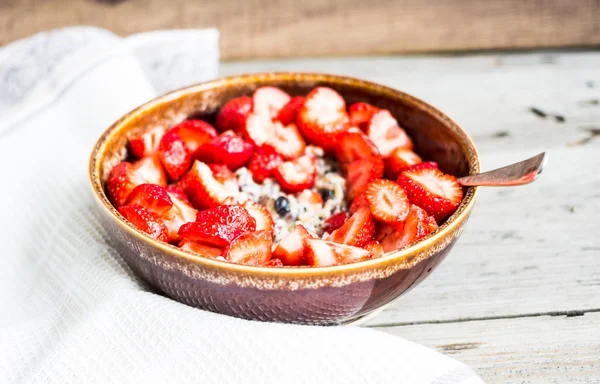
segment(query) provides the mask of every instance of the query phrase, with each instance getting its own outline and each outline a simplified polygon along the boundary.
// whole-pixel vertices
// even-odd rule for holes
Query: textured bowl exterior
[[[120,253],[137,274],[166,295],[185,304],[216,312],[252,320],[328,325],[344,323],[366,315],[388,303],[418,284],[431,273],[450,251],[460,234],[474,204],[478,188],[466,188],[462,205],[437,231],[416,244],[389,254],[382,258],[342,266],[315,268],[270,268],[239,265],[210,259],[184,252],[174,246],[154,240],[131,225],[110,204],[102,187],[111,168],[127,156],[127,137],[133,133],[160,125],[171,126],[188,117],[201,117],[210,121],[220,106],[233,97],[249,95],[259,86],[271,85],[280,87],[293,95],[303,95],[316,86],[323,85],[336,89],[348,102],[365,101],[390,110],[413,139],[416,149],[424,158],[438,162],[442,170],[460,176],[477,173],[479,169],[478,154],[468,135],[450,119],[429,105],[404,93],[380,85],[346,77],[304,73],[268,73],[232,77],[192,86],[164,95],[137,108],[112,125],[101,137],[95,147],[90,160],[90,178],[102,222]]]

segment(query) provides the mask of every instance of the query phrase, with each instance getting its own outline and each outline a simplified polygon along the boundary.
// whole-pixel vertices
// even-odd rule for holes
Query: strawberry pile
[[[249,265],[272,267],[297,266],[331,266],[371,259],[409,245],[430,234],[457,209],[464,195],[454,176],[442,173],[435,162],[424,162],[413,150],[413,143],[389,111],[361,102],[346,106],[345,100],[334,90],[326,87],[316,87],[308,95],[292,97],[276,87],[260,87],[251,95],[230,100],[220,110],[213,125],[203,120],[187,120],[168,129],[158,127],[129,137],[129,159],[118,164],[111,170],[106,185],[107,195],[119,212],[135,226],[155,239],[176,245],[186,251],[206,257]],[[288,233],[274,245],[275,223],[272,212],[256,201],[244,199],[235,172],[245,166],[255,183],[261,184],[268,179],[275,180],[286,194],[301,196],[316,205],[322,204],[328,192],[313,188],[318,175],[317,158],[306,146],[319,146],[326,156],[336,159],[345,181],[345,198],[350,208],[334,214],[323,222],[321,234],[310,233],[301,222],[296,222]],[[287,210],[285,199],[277,199],[277,210]]]

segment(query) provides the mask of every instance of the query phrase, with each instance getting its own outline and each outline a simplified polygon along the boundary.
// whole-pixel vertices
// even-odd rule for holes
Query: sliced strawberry
[[[222,132],[229,130],[240,133],[245,129],[246,120],[252,109],[252,98],[247,96],[235,98],[226,103],[219,111],[216,118],[216,127]]]
[[[388,110],[381,110],[374,114],[369,123],[366,131],[368,136],[375,144],[384,158],[389,156],[394,149],[399,148],[413,149],[413,143],[402,128],[400,128],[396,120]]]
[[[252,97],[253,103],[253,112],[259,114],[268,116],[272,119],[276,119],[280,111],[290,100],[290,96],[285,92],[278,88],[270,86],[264,86],[259,88],[254,92]]]
[[[158,185],[152,184],[141,184],[134,188],[127,199],[126,205],[139,205],[144,207],[156,215],[161,216],[169,210],[174,205],[166,189]]]
[[[390,180],[380,179],[369,183],[365,192],[365,197],[369,203],[371,214],[378,220],[382,222],[391,223],[402,221],[407,217],[410,209],[410,204],[405,192],[400,185]]]
[[[140,205],[127,205],[119,208],[119,212],[136,227],[149,235],[154,239],[166,242],[168,240],[167,229],[166,227],[159,217]]]
[[[405,221],[392,224],[383,223],[379,226],[375,237],[380,243],[385,252],[391,252],[414,243],[437,229],[437,226],[429,215],[422,209],[415,205],[411,205],[410,212]]]
[[[273,256],[280,259],[284,265],[294,266],[305,265],[304,252],[305,245],[304,244],[304,240],[313,238],[313,236],[307,231],[303,225],[297,224],[278,244],[273,252]]]
[[[167,192],[173,204],[170,210],[169,210],[162,215],[162,218],[167,229],[169,242],[173,243],[179,241],[181,238],[178,233],[182,225],[191,222],[195,222],[198,211],[193,207],[187,199],[181,199],[178,195],[171,192]]]
[[[143,133],[133,136],[129,140],[129,147],[130,151],[134,157],[141,158],[152,155],[157,149],[161,139],[166,132],[165,128],[161,126],[149,130]]]
[[[364,193],[360,195],[353,199],[349,209],[349,213],[352,215],[362,207],[366,207],[366,208],[370,209],[370,205],[367,199],[366,198]]]
[[[275,125],[269,116],[265,114],[251,113],[248,116],[242,133],[244,137],[256,146],[261,146],[267,143],[268,138],[272,137],[275,133]]]
[[[274,236],[275,225],[271,214],[267,208],[260,204],[251,200],[247,200],[241,204],[256,221],[256,231],[264,230],[269,231]]]
[[[366,130],[367,125],[375,113],[379,112],[379,108],[373,106],[373,105],[363,102],[358,102],[349,106],[348,111],[350,121],[350,125]]]
[[[159,144],[158,153],[160,160],[171,180],[176,181],[186,172],[187,172],[191,164],[191,158],[190,153],[180,136],[175,131],[170,131],[164,135]]]
[[[117,208],[125,204],[129,195],[137,185],[143,184],[145,181],[140,174],[136,171],[131,163],[127,162],[122,162],[113,167],[109,174],[106,184],[107,193],[110,200]]]
[[[232,196],[229,196],[220,204],[225,205],[239,205],[239,203],[238,199]]]
[[[352,163],[348,168],[346,174],[347,195],[348,199],[352,200],[357,196],[364,193],[369,183],[373,180],[379,179],[383,173],[383,163],[378,162],[374,162],[371,160],[366,159],[362,160],[358,160]]]
[[[192,153],[199,147],[215,138],[218,134],[215,128],[210,124],[201,120],[186,120],[172,128],[171,131],[176,133],[183,141],[189,152]]]
[[[271,147],[267,145],[263,145],[255,150],[247,165],[252,175],[254,181],[261,184],[265,179],[273,176],[273,172],[276,167],[283,162],[281,156]]]
[[[229,168],[227,165],[221,164],[208,164],[208,168],[209,167],[215,179],[222,184],[229,182],[236,181],[235,175]]]
[[[184,201],[189,202],[187,195],[178,187],[174,185],[170,185],[165,188],[168,193],[175,196],[179,199]]]
[[[245,208],[235,205],[222,205],[217,207],[198,212],[196,218],[196,222],[191,223],[187,223],[181,226],[178,233],[183,238],[209,245],[219,247],[225,247],[236,238],[245,233],[254,231],[256,228],[256,221],[248,212]]]
[[[373,258],[377,258],[382,256],[384,252],[383,253],[383,249],[381,245],[378,241],[374,240],[364,246],[364,249],[368,250],[373,256]]]
[[[283,125],[279,122],[274,122],[274,128],[273,135],[267,138],[266,143],[275,149],[275,151],[281,155],[285,159],[293,159],[303,154],[306,146],[306,144],[295,124],[290,124],[286,126]]]
[[[422,169],[430,168],[433,169],[439,169],[438,165],[436,162],[430,161],[428,162],[424,162],[417,164],[412,165],[409,169],[410,171],[414,171]]]
[[[203,243],[193,241],[185,239],[180,242],[178,246],[183,250],[188,252],[195,253],[207,258],[215,259],[222,255],[224,249],[203,244]]]
[[[317,239],[308,239],[304,241],[306,245],[305,251],[306,259],[309,265],[316,267],[332,266],[341,264],[345,264],[357,262],[373,258],[373,255],[367,250],[353,246],[341,244],[329,241]]]
[[[263,265],[271,259],[272,251],[272,234],[268,231],[259,231],[255,232],[249,232],[241,235],[231,242],[224,250],[224,256],[226,260],[235,263],[249,265]]]
[[[414,165],[422,163],[422,159],[415,153],[409,149],[401,148],[397,148],[392,151],[389,157],[385,161],[385,171],[386,177],[393,180],[397,179],[398,175],[403,171],[409,168]]]
[[[398,182],[405,191],[411,203],[416,205],[424,209],[440,223],[454,212],[458,208],[463,197],[463,192],[461,187],[454,176],[448,175],[435,168],[422,168],[420,169],[403,171],[398,178]]]
[[[352,245],[360,248],[372,240],[375,232],[375,221],[368,208],[361,208],[355,213],[339,228],[333,231],[327,238],[327,240],[342,244]]]
[[[276,267],[280,268],[285,266],[284,265],[283,262],[279,259],[278,258],[274,258],[270,260],[263,264],[263,266],[268,267]]]
[[[323,223],[323,224],[322,228],[324,233],[331,233],[339,228],[346,222],[347,218],[347,216],[345,212],[340,212],[338,213],[333,215],[326,219]]]
[[[246,164],[253,152],[253,145],[235,134],[233,131],[227,131],[197,149],[193,154],[193,158],[207,163],[217,163],[227,165],[231,170],[235,170]]]
[[[316,87],[307,95],[304,103],[298,111],[297,119],[298,127],[308,142],[321,147],[327,152],[335,151],[336,143],[336,138],[339,133],[343,132],[349,128],[349,120],[345,108],[345,101],[337,92],[330,88],[324,87]]]
[[[297,96],[291,98],[289,102],[279,111],[277,118],[284,126],[294,123],[296,123],[296,119],[298,112],[300,108],[303,104],[306,98],[301,96]]]
[[[133,163],[133,168],[141,177],[145,183],[152,184],[156,184],[162,186],[166,186],[167,182],[167,176],[159,158],[156,154],[152,156],[145,157]]]
[[[274,171],[275,177],[284,191],[288,193],[295,193],[313,187],[317,172],[316,159],[313,155],[304,155],[294,160],[287,161],[279,165]]]
[[[215,176],[208,165],[199,161],[195,161],[191,169],[182,179],[179,183],[179,186],[188,197],[193,206],[200,210],[217,206],[223,202],[228,196],[232,196],[237,199],[239,191],[237,182],[235,178],[222,178],[222,174]]]

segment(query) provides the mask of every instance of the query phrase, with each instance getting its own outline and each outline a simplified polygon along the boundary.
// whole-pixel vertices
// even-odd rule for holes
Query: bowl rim
[[[320,81],[367,88],[373,91],[398,97],[433,116],[446,122],[445,126],[455,130],[464,141],[462,149],[471,154],[469,175],[480,170],[480,157],[474,142],[465,130],[442,112],[429,104],[411,95],[396,89],[369,81],[347,76],[310,72],[263,72],[229,76],[191,85],[170,91],[146,102],[133,109],[118,119],[103,132],[96,142],[90,156],[88,166],[88,175],[95,200],[110,217],[123,229],[140,240],[150,244],[167,254],[199,266],[236,273],[251,274],[256,276],[305,278],[328,275],[350,274],[368,269],[378,269],[412,260],[412,256],[433,247],[443,239],[460,230],[469,216],[478,195],[478,187],[469,187],[458,208],[436,231],[415,243],[374,259],[349,264],[321,267],[288,267],[278,268],[237,264],[205,257],[184,251],[174,245],[154,239],[128,222],[109,201],[105,193],[100,177],[100,170],[106,151],[106,143],[129,121],[160,105],[177,100],[185,95],[241,83],[257,83],[277,80],[281,81],[310,80],[316,83]],[[430,253],[425,259],[431,257]]]

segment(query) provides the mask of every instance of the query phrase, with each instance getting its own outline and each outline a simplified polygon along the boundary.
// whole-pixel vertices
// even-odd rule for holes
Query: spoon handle
[[[463,177],[456,180],[463,186],[515,186],[527,184],[533,182],[542,171],[547,158],[545,152],[543,152],[529,159],[490,171],[469,176]]]

